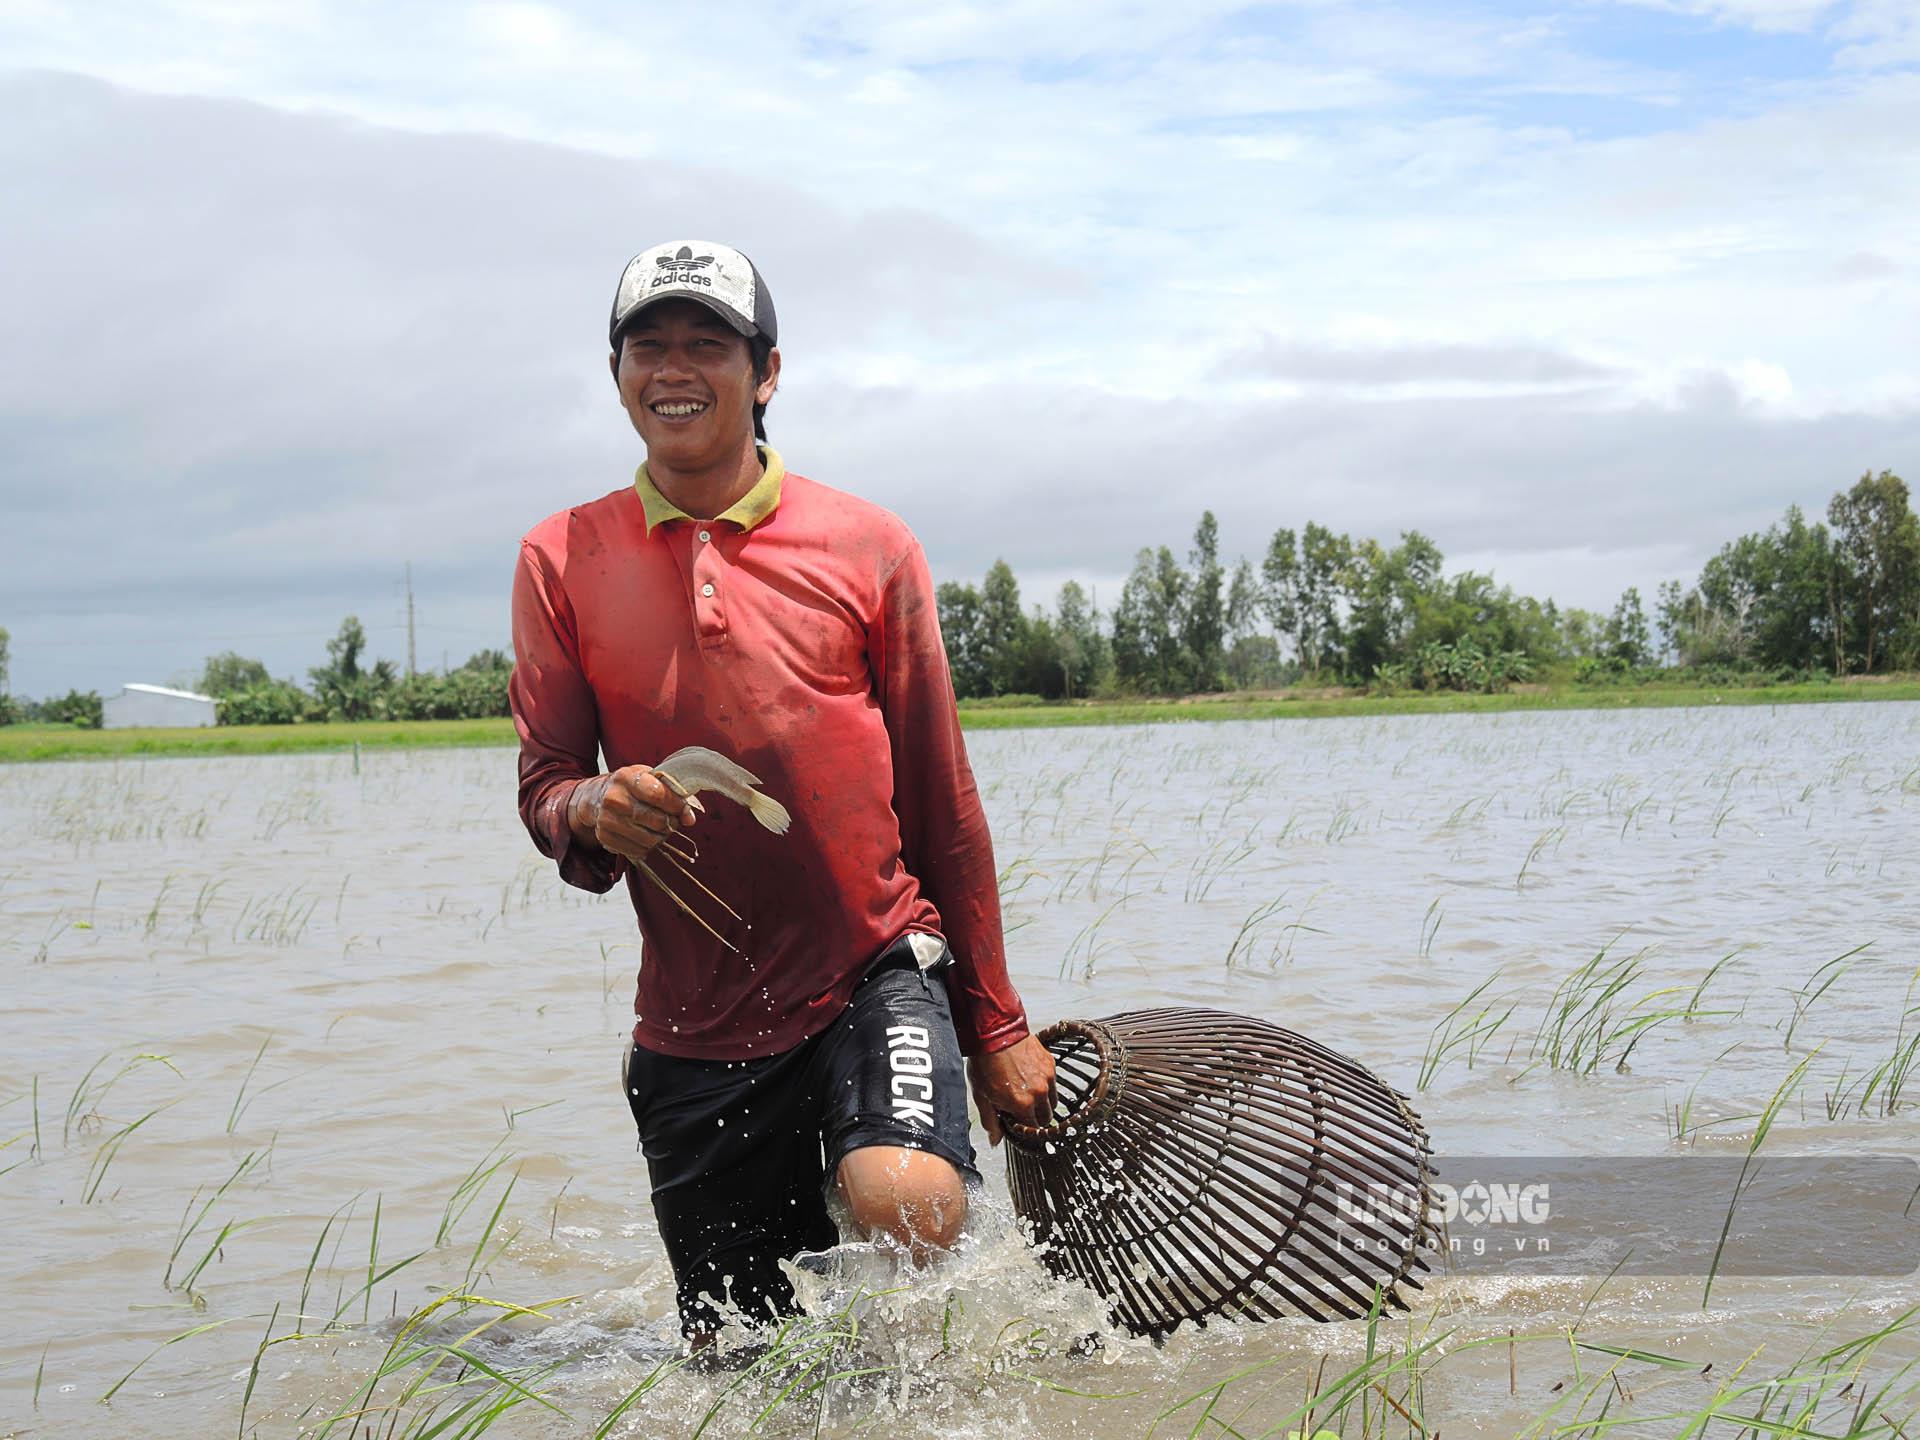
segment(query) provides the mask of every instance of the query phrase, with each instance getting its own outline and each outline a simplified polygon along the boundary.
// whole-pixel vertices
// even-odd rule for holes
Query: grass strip
[[[962,724],[970,730],[1400,715],[1743,706],[1920,699],[1920,679],[1872,683],[1825,683],[1752,686],[1551,686],[1494,694],[1451,692],[1378,696],[1335,690],[1272,695],[1234,694],[1159,700],[1105,700],[1049,702],[1017,706],[960,706]],[[517,739],[512,720],[500,717],[467,720],[334,722],[273,726],[221,726],[191,729],[81,730],[59,725],[0,726],[0,763],[158,756],[211,756],[424,748],[513,746]]]
[[[507,746],[517,743],[513,722],[505,717],[455,721],[326,722],[314,724],[84,730],[54,725],[20,725],[0,727],[0,762],[183,756],[207,757],[312,752],[388,749]]]

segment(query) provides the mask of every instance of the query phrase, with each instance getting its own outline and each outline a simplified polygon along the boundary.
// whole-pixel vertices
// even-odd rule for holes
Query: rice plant
[[[150,937],[155,933],[160,922],[160,916],[173,882],[174,877],[170,874],[164,878],[144,920],[143,933]]]
[[[1473,1008],[1500,976],[1497,970],[1453,1006],[1431,1031],[1422,1059],[1416,1083],[1416,1090],[1425,1091],[1443,1067],[1459,1054],[1470,1071],[1512,1015],[1515,1007],[1496,998]]]
[[[37,964],[45,964],[49,959],[53,945],[67,930],[74,928],[74,922],[62,918],[58,918],[50,923],[47,931],[38,944],[32,961]]]
[[[506,1167],[514,1157],[510,1154],[500,1154],[505,1143],[504,1139],[497,1142],[461,1177],[445,1204],[434,1237],[435,1246],[443,1244],[494,1175]]]
[[[1586,1076],[1610,1061],[1617,1072],[1624,1072],[1632,1052],[1657,1025],[1734,1012],[1699,1010],[1691,999],[1675,1001],[1689,992],[1683,986],[1662,987],[1629,999],[1629,991],[1645,977],[1647,949],[1619,958],[1610,957],[1611,941],[1555,988],[1528,1052],[1532,1061]],[[1697,987],[1691,994],[1698,997],[1704,991]]]
[[[305,933],[319,904],[319,898],[307,899],[302,885],[296,884],[263,897],[250,896],[233,923],[230,938],[236,943],[245,940],[285,947],[298,943]]]
[[[1450,831],[1479,823],[1484,820],[1495,796],[1490,794],[1463,802],[1455,807],[1440,825],[1441,831]]]
[[[1284,891],[1281,895],[1254,907],[1242,921],[1228,949],[1225,959],[1226,968],[1233,969],[1237,965],[1251,962],[1260,933],[1269,921],[1284,908],[1286,897]]]
[[[1419,953],[1422,959],[1430,958],[1432,946],[1444,918],[1444,911],[1442,907],[1442,897],[1436,897],[1430,904],[1422,921],[1419,944]]]
[[[188,921],[191,928],[197,930],[205,928],[206,917],[225,882],[217,879],[203,882],[189,911]]]
[[[222,1328],[242,1317],[228,1317],[199,1324],[169,1337],[129,1370],[120,1376],[99,1398],[101,1404],[109,1404],[114,1396],[138,1373],[157,1356],[171,1346],[205,1333]]]
[[[499,1229],[502,1216],[522,1173],[517,1168],[504,1186],[497,1202],[475,1243],[466,1267],[462,1288],[471,1289],[479,1278],[483,1278],[489,1265],[509,1247],[519,1234],[519,1227],[515,1226],[504,1233],[498,1241],[494,1240],[495,1233]]]
[[[1110,948],[1111,942],[1101,938],[1101,930],[1114,913],[1127,902],[1128,897],[1123,895],[1109,904],[1100,914],[1081,928],[1070,941],[1061,961],[1059,973],[1062,979],[1077,971],[1081,979],[1090,980],[1095,976],[1100,958]]]
[[[1516,890],[1522,890],[1530,873],[1544,854],[1550,850],[1557,850],[1566,837],[1567,827],[1563,824],[1549,829],[1535,839],[1516,876],[1515,883]]]
[[[504,1320],[520,1317],[551,1318],[550,1311],[561,1299],[524,1306],[456,1290],[412,1311],[399,1326],[369,1375],[357,1385],[346,1400],[307,1432],[318,1440],[335,1435],[347,1440],[364,1432],[408,1440],[479,1435],[506,1414],[524,1405],[535,1405],[572,1424],[572,1416],[537,1389],[552,1372],[553,1366],[501,1368],[477,1354],[471,1346]],[[269,1333],[256,1352],[241,1414],[241,1434],[245,1433],[245,1402],[250,1401],[263,1357],[269,1348],[315,1338],[297,1329],[276,1337]],[[494,1312],[450,1339],[437,1338],[446,1319],[458,1320],[474,1310]]]
[[[276,1081],[249,1095],[247,1090],[273,1038],[270,1033],[261,1042],[246,1070],[229,1110],[224,1131],[230,1135],[234,1133],[246,1111],[256,1100],[265,1094],[292,1082],[298,1076],[288,1076]]]
[[[1258,828],[1257,823],[1240,836],[1224,838],[1216,842],[1190,864],[1182,899],[1190,901],[1204,901],[1222,874],[1243,862],[1255,853],[1254,838]]]
[[[1748,1186],[1751,1169],[1781,1110],[1802,1082],[1807,1070],[1817,1056],[1821,1047],[1817,1047],[1793,1067],[1761,1112],[1753,1135],[1750,1140],[1735,1183],[1702,1293],[1701,1308],[1705,1309],[1709,1300],[1737,1207]]]
[[[1002,868],[997,878],[997,888],[1000,900],[1003,906],[1019,895],[1027,886],[1038,880],[1046,878],[1046,873],[1035,864],[1031,856],[1019,856]]]
[[[96,1083],[94,1078],[112,1057],[111,1050],[90,1066],[76,1085],[67,1105],[62,1128],[62,1144],[68,1144],[75,1130],[84,1135],[102,1123],[101,1109],[110,1093],[121,1080],[149,1065],[160,1065],[180,1079],[181,1073],[167,1055],[145,1052],[135,1054],[104,1080]]]
[[[1824,1098],[1828,1119],[1837,1119],[1850,1109],[1863,1118],[1872,1115],[1887,1119],[1911,1102],[1907,1092],[1920,1062],[1920,1006],[1913,1003],[1914,982],[1910,980],[1890,1050],[1877,1065],[1848,1081],[1846,1065]]]
[[[1691,1145],[1708,1129],[1735,1125],[1749,1119],[1757,1118],[1758,1112],[1721,1117],[1708,1121],[1694,1122],[1693,1115],[1695,1099],[1699,1086],[1718,1063],[1739,1048],[1742,1042],[1736,1041],[1721,1052],[1702,1070],[1689,1087],[1682,1102],[1677,1102],[1668,1113],[1663,1110],[1668,1128],[1669,1138],[1674,1143]]]
[[[89,1165],[82,1187],[82,1203],[91,1204],[97,1199],[109,1169],[127,1140],[156,1116],[171,1106],[163,1105],[154,1108],[118,1129],[101,1144]]]
[[[1700,1008],[1706,992],[1721,971],[1741,954],[1744,947],[1737,947],[1718,960],[1707,970],[1689,997],[1687,1004],[1687,1014],[1683,1017],[1689,1024],[1705,1012]]]
[[[1870,948],[1874,942],[1868,941],[1854,947],[1817,967],[1800,986],[1785,990],[1792,1005],[1792,1013],[1786,1024],[1783,1048],[1791,1051],[1796,1029],[1811,1009],[1845,974],[1852,960]]]
[[[264,1166],[268,1158],[269,1150],[249,1151],[195,1211],[203,1190],[197,1186],[183,1211],[162,1279],[163,1289],[176,1289],[173,1278],[174,1268],[181,1263],[183,1251],[209,1217],[212,1210],[234,1186],[251,1177]],[[225,1222],[196,1263],[184,1270],[178,1287],[192,1294],[193,1282],[219,1252],[228,1238],[242,1229],[262,1222],[256,1220]]]

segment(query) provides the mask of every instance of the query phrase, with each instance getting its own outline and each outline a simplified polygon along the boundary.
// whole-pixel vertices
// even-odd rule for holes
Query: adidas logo
[[[694,256],[690,246],[683,245],[674,256],[656,256],[656,266],[663,268],[686,267],[697,269],[710,265],[714,259],[713,255]]]
[[[662,255],[656,257],[657,273],[649,286],[649,290],[669,286],[687,286],[696,285],[711,288],[713,280],[699,272],[712,264],[715,258],[712,254],[695,256],[690,246],[683,245],[673,256]]]

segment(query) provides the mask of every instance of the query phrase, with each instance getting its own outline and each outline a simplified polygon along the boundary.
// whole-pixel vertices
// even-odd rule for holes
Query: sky
[[[1202,509],[1218,515],[1225,555],[1259,557],[1276,527],[1316,522],[1385,541],[1418,528],[1449,560],[1564,605],[1607,610],[1626,586],[1690,578],[1722,543],[1886,467],[1920,482],[1920,5],[1913,0],[1280,0],[1276,3],[618,5],[0,1],[0,625],[10,629],[16,695],[192,679],[208,654],[233,648],[300,679],[348,612],[365,622],[378,654],[405,659],[403,575],[411,568],[423,668],[504,644],[516,539],[547,513],[627,485],[642,454],[606,373],[605,316],[624,260],[662,239],[717,239],[753,256],[779,306],[784,370],[768,433],[792,469],[884,504],[915,528],[938,579],[977,579],[1003,556],[1038,603],[1075,576],[1110,606],[1140,546],[1187,548]]]

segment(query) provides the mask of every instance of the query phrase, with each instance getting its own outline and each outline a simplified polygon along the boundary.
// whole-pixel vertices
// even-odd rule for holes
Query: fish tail
[[[786,807],[773,798],[756,791],[748,791],[746,799],[747,808],[763,827],[777,834],[787,833],[791,823],[791,816]]]

